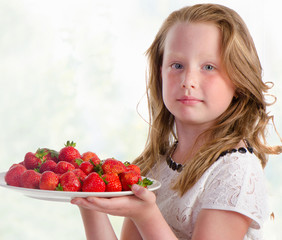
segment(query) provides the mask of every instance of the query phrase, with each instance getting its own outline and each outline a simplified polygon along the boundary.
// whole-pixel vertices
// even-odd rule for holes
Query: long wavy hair
[[[183,8],[170,14],[161,27],[152,44],[146,53],[148,58],[147,94],[149,113],[149,130],[148,137],[144,151],[134,162],[140,166],[144,175],[161,159],[159,155],[166,155],[172,146],[173,142],[176,138],[174,117],[165,106],[162,97],[162,88],[161,69],[163,58],[166,35],[173,25],[177,23],[211,23],[220,29],[221,33],[222,61],[229,77],[236,87],[235,96],[226,111],[216,119],[216,124],[211,128],[202,134],[202,136],[212,136],[212,138],[207,138],[207,140],[187,164],[179,176],[173,188],[179,192],[181,196],[191,188],[204,173],[216,160],[219,156],[221,152],[234,148],[242,139],[246,139],[254,149],[254,152],[261,161],[262,167],[266,166],[268,154],[280,154],[282,151],[282,146],[268,146],[266,140],[266,128],[269,122],[273,121],[273,117],[266,112],[266,107],[271,104],[266,102],[265,95],[271,86],[262,81],[262,69],[258,55],[252,38],[244,22],[238,14],[233,10],[221,5],[215,4],[199,4],[192,6]]]

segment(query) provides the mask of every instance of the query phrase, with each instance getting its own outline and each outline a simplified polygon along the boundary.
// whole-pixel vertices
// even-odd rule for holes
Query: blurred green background
[[[146,61],[144,53],[152,41],[161,24],[170,12],[184,6],[205,1],[155,0],[84,0],[80,1],[68,0],[36,0],[0,0],[0,154],[0,172],[6,171],[12,163],[22,161],[26,152],[35,151],[39,147],[47,147],[59,150],[67,140],[76,141],[79,152],[94,151],[102,158],[113,157],[123,161],[132,161],[143,149],[146,140],[147,124],[142,118],[147,119],[145,88]],[[0,188],[0,240],[63,239],[85,239],[83,227],[77,207],[70,204],[36,200],[4,188]],[[236,10],[246,22],[254,39],[264,70],[264,81],[273,81],[275,85],[271,93],[278,96],[277,105],[269,109],[275,116],[276,127],[281,134],[282,79],[281,66],[282,62],[281,27],[282,17],[279,11],[281,4],[278,0],[234,1],[209,1],[223,4]],[[271,157],[265,170],[270,198],[270,207],[276,216],[274,221],[269,220],[265,226],[265,235],[267,240],[279,239],[282,235],[281,220],[282,181],[280,175],[282,169],[281,156]],[[281,144],[278,138],[270,125],[269,140],[271,144]],[[118,234],[122,223],[121,217],[111,217],[115,228]]]

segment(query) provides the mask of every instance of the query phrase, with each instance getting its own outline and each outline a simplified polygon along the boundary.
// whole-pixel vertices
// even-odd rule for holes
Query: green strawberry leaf
[[[83,161],[82,159],[75,159],[75,162],[80,166]]]
[[[56,186],[56,191],[63,191],[63,188],[60,183],[59,183],[57,187]]]
[[[91,158],[89,161],[94,167],[95,165],[94,163]]]
[[[66,142],[65,147],[71,146],[72,147],[76,147],[76,143],[72,141],[70,142],[71,141],[67,141],[67,144]]]
[[[151,179],[145,178],[141,180],[139,180],[137,184],[143,187],[146,187],[153,184],[153,181],[149,180]]]
[[[92,163],[94,166],[94,171],[100,175],[101,177],[104,173],[102,167],[102,163],[95,165],[92,161]]]
[[[59,153],[57,152],[59,151],[53,150],[49,150],[49,151],[51,154],[52,159],[54,157],[58,158]]]
[[[35,155],[36,157],[41,159],[43,162],[43,157],[47,155],[49,152],[49,150],[42,148],[38,148]]]

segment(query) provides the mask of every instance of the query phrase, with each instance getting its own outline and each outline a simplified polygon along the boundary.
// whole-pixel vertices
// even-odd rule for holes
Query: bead
[[[247,150],[251,153],[253,153],[253,148],[251,147],[247,147]]]
[[[229,151],[223,151],[220,155],[221,157],[226,155],[228,152]]]
[[[175,171],[176,170],[177,172],[181,172],[183,168],[184,167],[180,164],[178,164],[175,162],[173,160],[169,155],[166,159],[166,161],[169,167],[170,168]]]
[[[246,153],[247,151],[244,147],[240,147],[238,150],[238,152],[242,153]]]
[[[251,153],[253,153],[253,148],[249,146],[248,145],[247,149],[243,147],[241,147],[237,150],[238,149],[234,149],[223,151],[220,155],[216,160],[216,162],[219,158],[224,156],[229,153],[231,154],[236,152],[238,151],[240,153],[244,154],[248,151]]]
[[[172,164],[172,168],[171,166],[172,170],[176,171],[175,170],[177,169],[177,165],[174,161]]]
[[[183,169],[183,167],[180,163],[177,168],[177,172],[181,172]]]

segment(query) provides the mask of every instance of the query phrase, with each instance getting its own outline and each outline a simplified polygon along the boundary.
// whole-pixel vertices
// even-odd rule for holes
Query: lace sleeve
[[[229,154],[217,160],[223,162],[220,164],[212,172],[209,179],[206,183],[205,189],[202,200],[202,208],[211,209],[217,209],[237,212],[247,216],[253,220],[251,226],[253,228],[257,229],[261,228],[267,214],[266,188],[265,187],[263,171],[258,158],[253,154]]]

